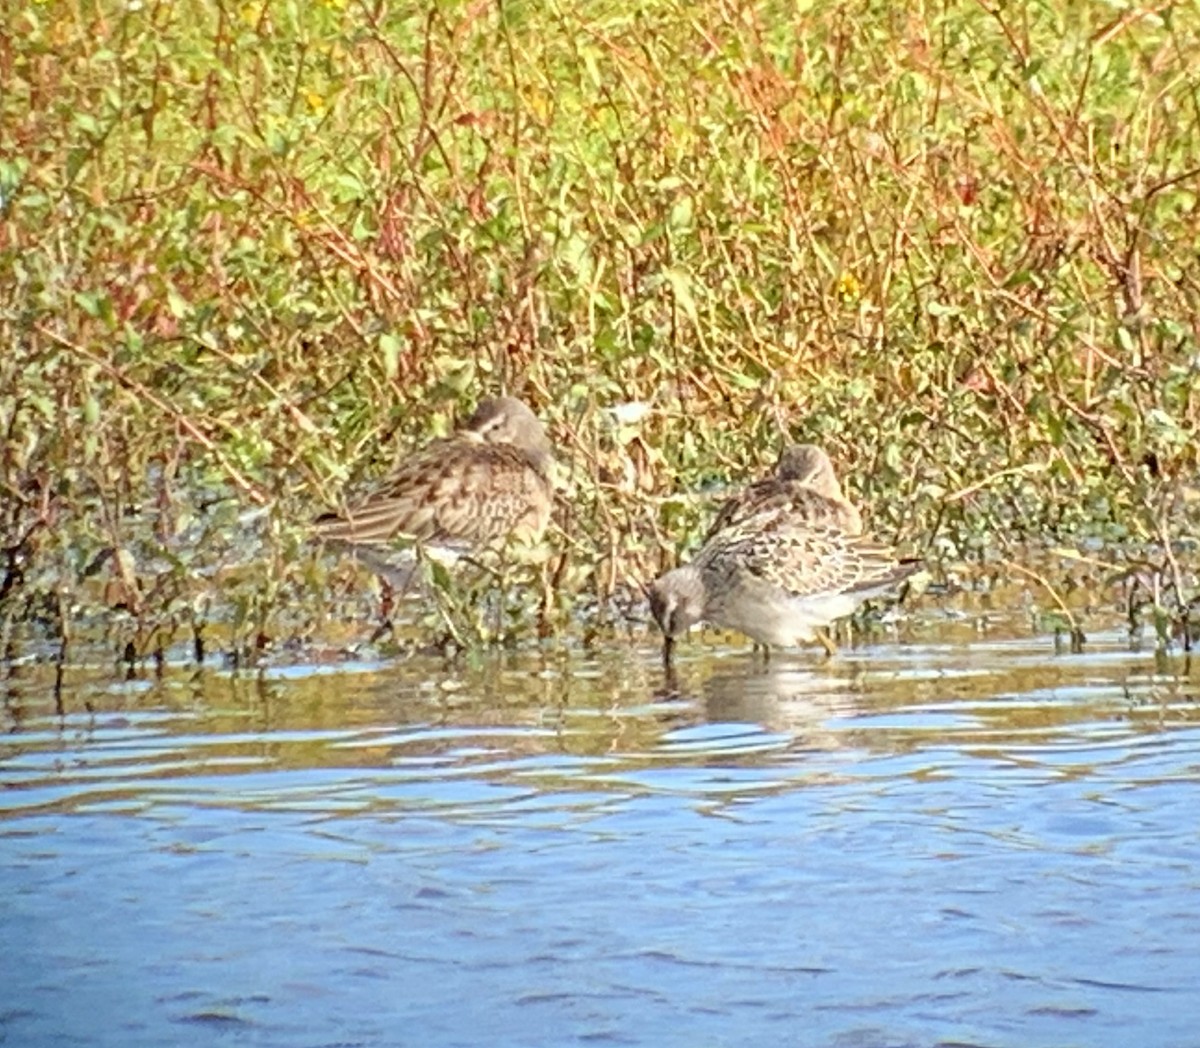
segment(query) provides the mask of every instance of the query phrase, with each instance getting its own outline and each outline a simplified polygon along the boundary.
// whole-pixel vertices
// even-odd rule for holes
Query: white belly
[[[741,587],[716,604],[709,604],[707,619],[714,624],[738,630],[758,642],[771,646],[787,647],[813,641],[816,630],[852,613],[862,601],[862,597],[842,594],[827,594],[804,598],[793,598],[772,586]]]

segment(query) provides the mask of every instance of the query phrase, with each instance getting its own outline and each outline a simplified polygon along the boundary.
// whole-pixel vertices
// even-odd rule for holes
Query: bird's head
[[[523,451],[538,465],[548,464],[552,456],[552,448],[542,423],[525,403],[515,397],[498,397],[481,400],[475,411],[463,428],[486,443],[511,444]]]
[[[795,444],[784,447],[779,456],[775,472],[778,479],[798,482],[813,491],[832,499],[842,500],[844,496],[831,460],[823,449],[814,444]]]
[[[689,630],[704,618],[706,597],[703,580],[699,572],[694,566],[688,565],[666,573],[651,584],[646,591],[651,613],[664,636],[664,658],[669,662],[675,640]]]

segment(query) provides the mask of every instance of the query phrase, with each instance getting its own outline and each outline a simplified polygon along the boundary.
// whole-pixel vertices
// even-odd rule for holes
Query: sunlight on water
[[[117,682],[105,667],[73,671],[57,711],[45,667],[17,666],[7,679],[0,751],[0,881],[6,901],[0,1031],[11,1044],[502,1045],[597,1043],[664,1045],[1194,1045],[1200,1017],[1194,962],[1200,945],[1200,834],[1194,812],[1200,769],[1200,686],[1184,657],[1158,662],[1112,635],[1094,638],[1083,655],[1056,655],[1048,638],[880,644],[821,661],[808,654],[763,661],[741,650],[689,645],[674,679],[665,679],[654,648],[490,656],[458,667],[430,660],[274,669],[258,677],[171,667],[160,680]]]

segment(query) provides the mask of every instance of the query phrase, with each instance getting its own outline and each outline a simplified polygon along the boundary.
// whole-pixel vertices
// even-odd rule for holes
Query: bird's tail
[[[918,558],[907,558],[898,562],[886,573],[864,580],[848,593],[867,599],[888,592],[924,568],[923,561]]]

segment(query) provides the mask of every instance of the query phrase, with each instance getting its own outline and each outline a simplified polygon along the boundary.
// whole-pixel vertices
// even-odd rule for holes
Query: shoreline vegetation
[[[545,421],[565,481],[544,561],[511,572],[528,599],[490,596],[492,577],[441,587],[450,621],[478,602],[494,624],[477,635],[508,640],[620,626],[646,581],[693,551],[725,488],[762,475],[786,440],[826,446],[871,531],[926,559],[935,582],[1016,560],[1024,543],[1065,551],[1057,566],[1022,567],[1040,603],[1078,629],[1067,585],[1080,569],[1094,588],[1118,584],[1132,611],[1147,604],[1161,643],[1186,630],[1200,565],[1200,18],[1195,3],[1149,5],[835,2],[453,3],[43,0],[8,10],[0,57],[0,641],[10,661],[24,636],[50,640],[63,658],[82,630],[104,637],[131,666],[183,642],[252,662],[273,646],[333,635],[379,602],[354,566],[320,557],[306,541],[310,520],[499,391],[522,396]]]

